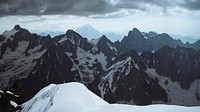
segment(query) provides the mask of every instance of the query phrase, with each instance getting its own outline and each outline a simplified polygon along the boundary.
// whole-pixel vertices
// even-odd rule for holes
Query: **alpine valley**
[[[164,104],[190,106],[200,106],[200,40],[199,40],[192,44],[188,43],[184,43],[180,40],[175,40],[166,33],[160,34],[153,32],[140,32],[137,28],[133,28],[121,41],[112,42],[104,35],[97,39],[88,40],[73,30],[69,30],[64,34],[53,37],[47,36],[42,36],[31,33],[17,24],[12,30],[6,31],[0,35],[0,101],[0,109],[12,111],[22,108],[14,104],[22,104],[32,98],[38,91],[52,83],[59,84],[71,82],[79,82],[83,84],[94,93],[110,103],[120,103],[141,105],[156,104]]]

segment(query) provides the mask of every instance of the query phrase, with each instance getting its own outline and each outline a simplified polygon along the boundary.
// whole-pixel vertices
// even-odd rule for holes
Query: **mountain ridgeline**
[[[52,38],[49,36],[42,36],[30,33],[29,31],[17,25],[10,31],[6,31],[0,35],[0,89],[6,92],[8,90],[19,96],[13,99],[16,103],[21,104],[29,99],[41,89],[49,84],[53,83],[80,82],[87,86],[91,90],[102,98],[109,102],[125,103],[143,105],[155,103],[160,103],[184,105],[189,106],[200,105],[200,40],[193,44],[183,43],[179,40],[174,40],[167,33],[157,34],[153,32],[143,33],[135,28],[131,31],[121,41],[112,42],[104,35],[98,39],[88,40],[72,30],[68,30],[65,34],[59,35]]]
[[[189,44],[188,41],[186,44],[182,43],[182,41],[178,39],[179,40],[176,40],[171,37],[167,34],[166,33],[160,34],[158,34],[154,32],[144,33],[146,32],[140,32],[137,28],[133,28],[133,30],[131,31],[129,31],[128,36],[125,36],[122,40],[120,44],[121,46],[121,52],[126,52],[133,49],[139,52],[150,51],[155,51],[161,48],[166,45],[170,46],[168,47],[177,48],[175,47],[180,46],[190,48],[194,48],[196,50],[200,50],[199,41],[193,44]]]

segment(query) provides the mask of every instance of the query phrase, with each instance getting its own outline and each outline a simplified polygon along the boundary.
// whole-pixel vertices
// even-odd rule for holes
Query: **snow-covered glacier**
[[[145,106],[128,105],[122,104],[110,104],[105,101],[96,95],[86,88],[83,84],[75,82],[71,82],[71,83],[60,84],[56,85],[57,84],[51,84],[40,91],[31,99],[27,102],[23,104],[22,105],[22,112],[200,112],[200,106],[193,107],[189,107],[170,105],[166,105],[160,104]]]

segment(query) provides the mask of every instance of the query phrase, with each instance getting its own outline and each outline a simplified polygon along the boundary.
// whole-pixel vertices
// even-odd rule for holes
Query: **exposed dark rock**
[[[0,89],[9,90],[20,96],[17,101],[19,104],[26,101],[34,95],[41,89],[51,83],[62,83],[76,81],[83,83],[91,90],[109,102],[125,103],[143,105],[154,103],[156,101],[164,103],[173,104],[169,96],[174,93],[168,88],[164,88],[169,85],[176,82],[181,87],[178,89],[183,89],[188,92],[191,84],[200,78],[200,50],[199,41],[193,44],[188,43],[184,44],[179,40],[174,40],[167,33],[159,34],[154,32],[142,33],[137,29],[135,28],[124,37],[121,42],[112,42],[104,36],[103,36],[96,40],[96,44],[93,43],[72,30],[68,30],[65,34],[57,36],[53,38],[49,36],[40,36],[36,34],[31,34],[28,30],[21,28],[18,24],[13,28],[17,31],[9,37],[5,37],[4,35],[0,35],[0,83]],[[158,76],[152,76],[147,71],[152,68]],[[167,79],[162,81],[159,77]],[[181,105],[187,105],[189,104],[181,103]],[[188,105],[199,105],[192,103]],[[198,93],[195,97],[198,99]]]

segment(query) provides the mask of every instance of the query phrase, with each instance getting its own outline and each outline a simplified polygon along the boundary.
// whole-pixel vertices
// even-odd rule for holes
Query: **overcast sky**
[[[64,32],[69,29],[75,29],[80,26],[86,24],[90,24],[100,31],[103,32],[113,32],[120,33],[126,35],[128,31],[136,27],[141,31],[155,31],[159,33],[165,32],[171,34],[194,35],[192,36],[200,37],[200,0],[0,0],[0,33],[6,30],[9,30],[13,28],[15,24],[19,24],[23,27],[33,32],[39,33],[41,32],[58,31]]]

